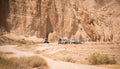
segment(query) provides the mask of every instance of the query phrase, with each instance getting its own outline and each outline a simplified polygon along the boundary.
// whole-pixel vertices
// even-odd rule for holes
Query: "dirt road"
[[[110,69],[108,68],[99,67],[95,66],[89,65],[78,64],[66,62],[58,61],[53,60],[47,57],[43,56],[39,54],[35,54],[34,52],[30,51],[24,51],[17,48],[17,46],[0,46],[0,52],[9,53],[11,52],[13,54],[8,54],[14,57],[18,57],[27,56],[39,56],[45,59],[48,64],[50,68],[51,69]]]

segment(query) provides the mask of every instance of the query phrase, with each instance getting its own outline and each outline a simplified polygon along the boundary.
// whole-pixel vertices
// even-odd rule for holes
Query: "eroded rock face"
[[[41,14],[40,9],[40,4],[39,6],[40,1],[39,3],[40,0],[24,0],[26,1],[22,0],[9,0],[10,7],[10,11],[8,19],[8,23],[9,21],[11,28],[12,26],[11,31],[11,32],[19,34],[26,35],[26,36],[29,35],[37,35],[40,33],[37,31],[41,31],[39,30],[40,20],[40,12]]]
[[[13,33],[14,33],[27,36],[33,36],[33,35],[37,36],[41,38],[45,38],[47,33],[48,34],[50,35],[48,36],[51,41],[54,41],[58,39],[59,38],[63,38],[65,37],[69,39],[75,38],[78,39],[84,39],[88,41],[120,41],[120,11],[119,13],[120,7],[120,1],[118,0],[9,0],[9,6],[10,11],[9,15],[7,19],[8,22],[10,27],[11,27],[10,31]]]

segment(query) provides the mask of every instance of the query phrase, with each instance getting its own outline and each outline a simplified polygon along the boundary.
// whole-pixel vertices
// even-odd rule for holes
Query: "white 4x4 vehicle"
[[[69,40],[65,39],[60,39],[62,38],[58,39],[58,44],[69,44]]]
[[[79,41],[77,39],[73,39],[69,42],[72,44],[79,44]]]

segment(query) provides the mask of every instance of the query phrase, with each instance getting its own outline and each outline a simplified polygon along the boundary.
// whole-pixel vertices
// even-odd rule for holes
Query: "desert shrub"
[[[35,67],[43,66],[47,66],[47,64],[44,59],[37,56],[31,56],[33,57],[29,57],[28,61],[30,61],[29,64],[30,66]]]
[[[115,64],[116,62],[116,60],[114,59],[109,58],[108,55],[104,54],[96,53],[92,53],[94,54],[90,54],[88,57],[88,61],[92,64]]]
[[[17,69],[17,64],[13,62],[8,59],[6,59],[2,57],[0,57],[0,69]]]
[[[33,42],[29,41],[22,39],[24,40],[20,40],[16,41],[17,45],[20,46],[29,46],[33,45]]]
[[[18,43],[22,44],[26,44],[28,43],[24,40],[19,40]]]
[[[70,62],[75,63],[75,60],[71,57],[65,57],[63,60],[67,62]]]
[[[109,63],[112,64],[116,64],[117,63],[115,59],[116,58],[111,58],[113,59],[110,59]]]
[[[45,60],[40,57],[36,56],[30,56],[32,57],[27,57],[13,58],[7,59],[0,57],[0,69],[29,69],[38,68],[47,69],[48,67],[47,62],[46,64]]]
[[[28,66],[33,68],[36,67],[48,67],[48,66],[45,60],[42,58],[38,56],[33,56],[29,57],[23,57],[18,59],[19,62],[17,63],[21,64],[21,67],[28,67]]]
[[[97,58],[99,55],[98,53],[94,53],[92,54],[88,57],[88,61],[92,64],[97,64],[98,63]]]

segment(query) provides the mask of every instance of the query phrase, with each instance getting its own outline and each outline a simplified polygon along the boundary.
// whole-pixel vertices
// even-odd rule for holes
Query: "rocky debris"
[[[28,42],[33,43],[43,43],[44,41],[44,39],[42,38],[38,38],[35,36],[30,37],[22,35],[17,35],[13,33],[8,34],[2,36],[11,40],[19,42],[20,41]]]
[[[11,44],[9,43],[14,42],[14,40],[8,38],[3,36],[0,36],[0,45],[7,44]]]

